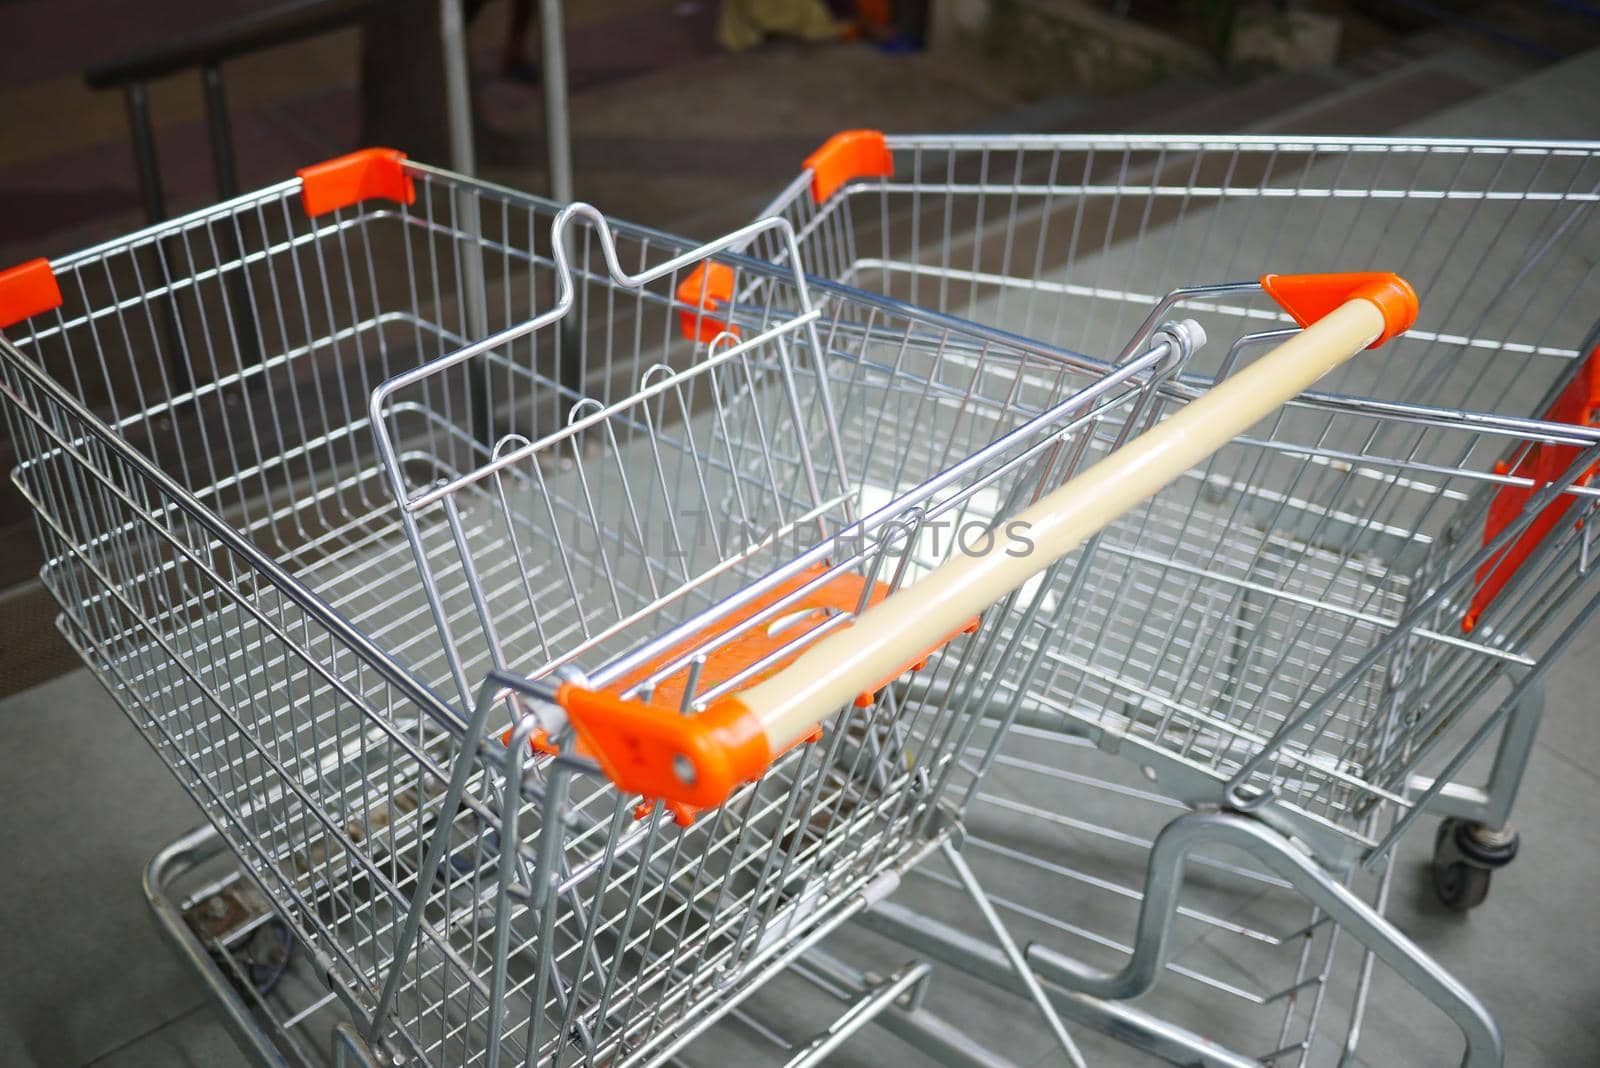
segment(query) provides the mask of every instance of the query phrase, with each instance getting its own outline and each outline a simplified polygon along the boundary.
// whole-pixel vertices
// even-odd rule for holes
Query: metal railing
[[[222,68],[224,62],[270,48],[293,43],[353,26],[382,5],[382,0],[295,0],[239,18],[147,50],[89,68],[84,79],[91,89],[122,89],[125,93],[136,168],[144,210],[149,222],[160,222],[168,217],[150,110],[148,84],[155,79],[196,69],[200,70],[218,199],[230,199],[240,192]]]

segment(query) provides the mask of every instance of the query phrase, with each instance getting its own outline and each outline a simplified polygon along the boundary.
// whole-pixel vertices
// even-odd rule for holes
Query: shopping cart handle
[[[1363,349],[1406,330],[1416,318],[1415,291],[1398,275],[1324,275],[1324,285],[1290,285],[1300,304],[1285,308],[1300,319],[1308,304],[1323,314],[1304,316],[1305,329],[1008,520],[1007,530],[1025,523],[1033,548],[1020,554],[1004,539],[993,539],[982,552],[955,555],[922,578],[868,609],[851,625],[822,638],[773,675],[691,717],[567,684],[556,695],[584,746],[619,789],[701,807],[721,804],[736,787],[763,774],[772,760],[813,732],[820,722],[974,617],[1018,588]],[[1262,286],[1272,292],[1285,276],[1266,276]],[[1341,299],[1329,300],[1329,290],[1345,284]]]

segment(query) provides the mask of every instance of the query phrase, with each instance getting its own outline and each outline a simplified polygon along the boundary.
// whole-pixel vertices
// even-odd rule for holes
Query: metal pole
[[[147,221],[151,223],[163,221],[167,214],[161,183],[146,88],[144,82],[137,81],[127,84],[126,93],[135,162]]]
[[[444,57],[448,128],[452,170],[470,177],[476,175],[469,74],[463,15],[460,0],[441,0],[440,9],[441,33]]]
[[[125,89],[135,163],[147,222],[154,223],[165,221],[167,213],[146,86],[143,81],[132,81]],[[170,295],[159,302],[163,346],[174,385],[181,389],[192,387],[194,380],[184,354],[177,315]],[[172,249],[170,235],[163,235],[153,245],[155,277],[161,283],[171,283]]]
[[[227,200],[239,195],[239,182],[221,67],[214,62],[202,66],[202,81],[204,89],[207,119],[217,191],[220,199]],[[258,331],[243,252],[245,243],[242,222],[236,217],[230,226],[221,226],[223,243],[238,266],[229,275],[229,312],[233,321],[235,346],[242,365],[254,365],[262,358],[256,335]]]
[[[451,165],[460,175],[475,176],[475,151],[473,135],[472,102],[465,29],[461,0],[440,0],[440,16]],[[463,189],[456,194],[461,236],[460,253],[461,283],[468,329],[474,341],[488,334],[487,311],[481,235],[481,207],[475,190]],[[469,377],[470,423],[475,441],[486,450],[492,450],[495,436],[488,363],[480,360]]]
[[[1086,1068],[1086,1063],[1024,955],[1015,942],[956,846],[948,839],[942,843],[943,854],[987,924],[1009,963],[1048,1025],[1067,1060],[1075,1068]]]
[[[202,77],[205,93],[206,110],[217,190],[220,199],[227,200],[239,195],[239,188],[236,163],[231,138],[231,128],[227,113],[225,89],[220,67],[213,63],[202,67]]]
[[[568,90],[562,0],[540,0],[541,37],[550,188],[552,199],[565,204],[573,199],[573,186],[568,108]]]
[[[547,144],[547,160],[551,199],[568,205],[574,198],[568,106],[568,85],[562,0],[540,0],[540,23]],[[585,395],[586,376],[583,358],[583,346],[575,317],[567,317],[558,330],[557,379],[570,400],[574,402]],[[558,402],[559,418],[564,421],[572,408],[569,404]]]

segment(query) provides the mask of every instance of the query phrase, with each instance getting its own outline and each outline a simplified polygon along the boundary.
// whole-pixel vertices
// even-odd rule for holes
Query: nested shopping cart
[[[1195,317],[1213,336],[1266,338],[1290,324],[1282,310],[1245,294],[1210,292],[1163,299],[1197,277],[1252,276],[1265,267],[1309,273],[1374,262],[1401,272],[1428,294],[1415,327],[1391,345],[1389,361],[1353,362],[1318,385],[1322,393],[1371,399],[1372,422],[1318,441],[1324,478],[1300,484],[1334,496],[1258,502],[1235,513],[1261,542],[1232,546],[1241,579],[1269,588],[1210,615],[1198,607],[1178,570],[1229,571],[1219,552],[1192,547],[1197,516],[1181,509],[1147,527],[1137,553],[1164,561],[1165,577],[1146,577],[1134,566],[1109,586],[1087,580],[1110,607],[1122,582],[1157,584],[1140,617],[1071,622],[1071,636],[1003,690],[1046,698],[1052,719],[1132,738],[1183,777],[1201,771],[1226,783],[1225,799],[1316,792],[1319,773],[1273,772],[1277,742],[1317,751],[1440,815],[1433,880],[1443,902],[1467,909],[1485,900],[1492,870],[1516,856],[1510,813],[1542,707],[1539,677],[1562,646],[1559,605],[1574,607],[1588,559],[1587,537],[1576,534],[1587,507],[1535,507],[1530,492],[1577,456],[1558,431],[1500,440],[1499,469],[1529,481],[1494,489],[1457,514],[1452,479],[1484,455],[1435,430],[1448,411],[1593,424],[1600,273],[1591,251],[1600,241],[1600,143],[1210,136],[892,136],[853,130],[826,143],[765,212],[791,220],[807,272],[1114,361],[1136,324],[1171,313]],[[1493,758],[1461,781],[1459,764],[1394,774],[1355,752],[1367,743],[1321,735],[1342,713],[1300,680],[1365,645],[1342,624],[1291,624],[1274,638],[1258,632],[1209,668],[1187,660],[1195,626],[1174,621],[1187,610],[1242,633],[1292,617],[1305,597],[1326,601],[1343,579],[1296,577],[1318,549],[1374,569],[1345,607],[1393,619],[1444,550],[1466,553],[1493,540],[1509,520],[1532,509],[1540,515],[1433,625],[1442,638],[1421,650],[1398,715],[1419,742],[1446,724],[1497,724]],[[1237,351],[1215,345],[1187,367],[1200,378],[1227,374]],[[1406,532],[1449,512],[1448,540],[1421,545]],[[1307,504],[1347,509],[1336,517],[1281,523]],[[1320,541],[1300,548],[1270,544],[1277,532]],[[760,254],[780,261],[786,250],[767,244]],[[1157,647],[1134,654],[1144,630]],[[1206,672],[1227,681],[1195,689]],[[1364,469],[1375,454],[1388,476]],[[1196,799],[1219,797],[1207,782]]]
[[[981,874],[1016,889],[992,903],[1036,943],[1028,957],[1070,1013],[1179,1063],[1333,1062],[1358,1041],[1372,1000],[1372,961],[1327,930],[1322,912],[1256,915],[1252,902],[1281,892],[1281,874],[1243,848],[1178,864],[1164,827],[1193,806],[1218,806],[1273,823],[1380,908],[1387,898],[1394,841],[1424,808],[1444,816],[1434,840],[1433,886],[1445,904],[1468,909],[1485,899],[1490,872],[1517,853],[1508,818],[1542,708],[1540,677],[1592,615],[1586,494],[1593,461],[1596,239],[1600,165],[1596,144],[1301,138],[1074,136],[889,137],[862,130],[830,140],[767,211],[793,223],[808,272],[1114,360],[1125,353],[1127,327],[1178,312],[1241,344],[1204,351],[1186,366],[1190,388],[1228,373],[1248,344],[1268,342],[1287,317],[1252,291],[1172,293],[1201,266],[1247,275],[1268,264],[1329,271],[1347,254],[1400,268],[1428,294],[1415,328],[1388,346],[1389,361],[1346,364],[1295,404],[1317,429],[1302,440],[1298,473],[1280,481],[1269,465],[1193,472],[1203,491],[1089,547],[1097,559],[1060,575],[1034,637],[1018,639],[982,694],[986,715],[1010,730],[968,813],[968,850]],[[920,952],[1013,990],[1016,983],[959,929],[878,910],[871,921]],[[1146,993],[1141,1002],[1086,1006],[1081,993]],[[1411,610],[1437,592],[1442,610],[1421,627]],[[1074,964],[1082,956],[1121,976],[1121,986]],[[1177,900],[1173,933],[1147,927]],[[1469,742],[1428,752],[1450,733]],[[787,250],[756,245],[762,256],[781,261]],[[1575,492],[1539,495],[1564,480]]]
[[[348,1057],[438,1063],[650,1063],[664,1061],[936,851],[986,903],[952,843],[962,808],[1004,738],[960,692],[984,689],[1058,592],[1039,571],[1090,558],[1078,543],[1196,494],[1195,471],[1238,449],[1255,467],[1312,462],[1278,405],[1415,314],[1393,276],[1328,280],[1289,300],[1313,322],[1206,394],[1178,376],[1204,337],[1189,321],[1143,329],[1116,366],[866,294],[810,285],[795,271],[721,252],[788,228],[764,221],[703,248],[371,151],[305,170],[296,179],[61,260],[33,262],[0,276],[6,335],[0,357],[19,488],[34,508],[62,630],[201,807],[350,1015],[340,1039]],[[1479,1004],[1367,906],[1270,835],[1266,846],[1327,913],[1460,1026],[1472,1065],[1498,1062],[1498,1035]],[[997,915],[984,909],[993,938],[1070,1055],[1073,1041]],[[920,1050],[970,1064],[970,1044],[902,1015]],[[1581,494],[1570,480],[1538,489],[1542,499]],[[1487,487],[1528,480],[1483,473]]]

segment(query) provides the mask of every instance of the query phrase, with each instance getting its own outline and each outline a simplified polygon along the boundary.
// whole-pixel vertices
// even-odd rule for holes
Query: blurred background
[[[565,5],[577,194],[622,217],[704,236],[746,218],[826,135],[852,125],[898,130],[1133,130],[1382,133],[1600,44],[1600,5],[1573,0],[1353,0],[1287,4],[1216,0],[586,0]],[[84,72],[132,58],[179,52],[187,41],[259,31],[264,15],[282,13],[287,43],[265,42],[221,63],[241,189],[279,180],[303,164],[371,143],[391,144],[427,161],[446,163],[436,3],[429,0],[273,2],[269,0],[11,0],[0,4],[0,37],[10,44],[0,83],[7,135],[0,144],[0,262],[56,254],[126,231],[143,219],[125,100],[119,86],[90,89]],[[521,0],[468,2],[480,163],[486,176],[536,193],[546,190],[538,5]],[[200,64],[148,81],[149,108],[168,212],[178,213],[216,199]]]

